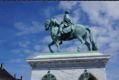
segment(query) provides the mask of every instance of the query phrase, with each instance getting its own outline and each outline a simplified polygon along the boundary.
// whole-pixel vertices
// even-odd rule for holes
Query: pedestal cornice
[[[27,58],[26,60],[32,67],[33,68],[38,68],[36,67],[41,68],[46,68],[50,67],[51,69],[51,67],[56,68],[62,68],[63,65],[63,69],[65,67],[73,67],[75,64],[75,68],[77,67],[81,67],[79,68],[84,67],[82,68],[86,67],[90,68],[99,67],[105,67],[110,57],[110,55],[105,55],[101,54],[96,51],[92,51],[90,52],[79,52],[81,53],[77,52],[75,52],[67,53],[69,52],[65,53],[53,53],[55,54],[51,53],[43,53],[38,55],[38,56],[31,58]]]

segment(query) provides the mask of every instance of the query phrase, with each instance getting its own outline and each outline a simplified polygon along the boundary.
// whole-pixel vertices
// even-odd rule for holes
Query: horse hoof
[[[54,51],[51,51],[51,53],[54,53]]]
[[[77,52],[80,52],[80,50],[77,50]]]

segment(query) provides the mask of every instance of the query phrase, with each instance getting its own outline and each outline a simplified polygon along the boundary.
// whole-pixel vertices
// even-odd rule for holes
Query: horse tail
[[[90,31],[89,32],[89,38],[92,45],[92,49],[93,51],[97,51],[98,49],[97,43],[96,43],[92,32],[90,28],[86,27],[86,30]]]

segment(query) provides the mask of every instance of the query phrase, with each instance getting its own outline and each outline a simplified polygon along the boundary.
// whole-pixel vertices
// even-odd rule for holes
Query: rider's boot
[[[57,36],[60,37],[62,32],[62,28],[60,26],[59,33],[58,32]]]
[[[73,25],[72,27],[71,25],[71,31],[75,30],[74,29]]]
[[[57,36],[60,37],[61,35],[60,31]]]

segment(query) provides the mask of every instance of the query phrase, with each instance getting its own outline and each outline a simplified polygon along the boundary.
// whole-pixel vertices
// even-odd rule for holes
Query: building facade
[[[21,75],[21,79],[16,78],[16,74],[15,73],[14,77],[6,70],[5,70],[3,66],[4,66],[4,63],[2,63],[0,69],[0,80],[22,80],[22,76]]]

